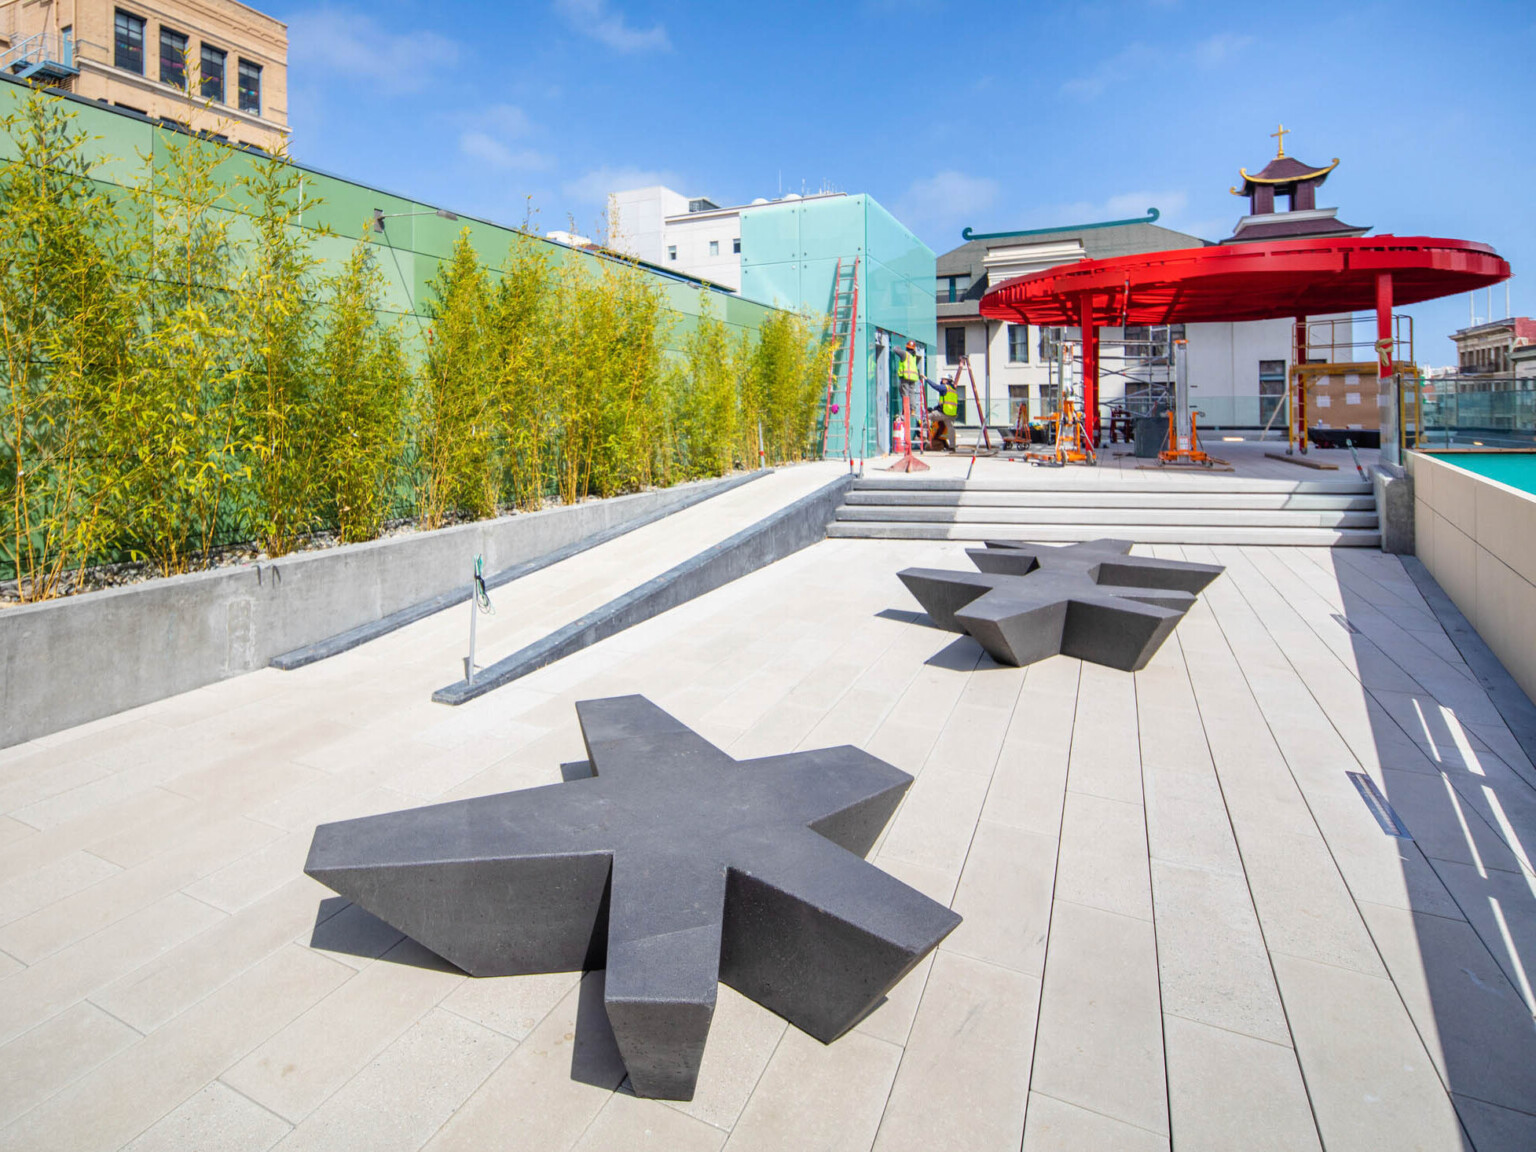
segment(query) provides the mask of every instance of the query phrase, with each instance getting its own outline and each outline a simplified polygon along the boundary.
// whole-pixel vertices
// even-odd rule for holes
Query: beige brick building
[[[0,0],[0,68],[10,75],[40,80],[90,99],[207,131],[236,142],[269,149],[287,138],[287,25],[234,0]]]

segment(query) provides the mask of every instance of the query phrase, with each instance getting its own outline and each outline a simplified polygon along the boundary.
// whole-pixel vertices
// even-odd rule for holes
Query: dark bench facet
[[[594,778],[323,825],[316,830],[306,872],[474,976],[497,976],[606,967],[605,1005],[634,1092],[645,1097],[692,1098],[720,979],[826,1043],[845,1033],[960,922],[956,914],[863,860],[911,782],[911,776],[852,746],[738,762],[639,695],[577,703]]]
[[[1221,566],[1129,556],[1131,541],[1105,539],[1059,547],[987,541],[985,548],[966,550],[978,572],[908,568],[897,575],[939,627],[969,634],[999,663],[1022,666],[1059,653],[1127,671],[1143,669],[1192,604],[1196,595],[1224,570]]]

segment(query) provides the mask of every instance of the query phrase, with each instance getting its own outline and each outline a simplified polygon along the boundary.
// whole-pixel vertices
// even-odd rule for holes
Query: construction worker
[[[917,347],[915,341],[909,341],[899,361],[897,373],[903,393],[909,396],[917,395],[920,376],[916,351]]]
[[[953,451],[955,447],[954,425],[958,415],[959,391],[951,378],[946,377],[936,386],[931,385],[939,394],[938,406],[929,409],[931,420],[929,447],[935,450]]]

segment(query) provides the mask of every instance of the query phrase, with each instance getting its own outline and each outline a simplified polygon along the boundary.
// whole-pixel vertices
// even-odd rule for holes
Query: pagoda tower
[[[1338,157],[1325,167],[1313,167],[1285,154],[1283,138],[1288,131],[1281,125],[1274,135],[1279,141],[1277,155],[1260,172],[1250,175],[1245,168],[1239,169],[1244,184],[1230,189],[1231,194],[1248,197],[1251,212],[1239,220],[1232,235],[1220,242],[1226,244],[1313,237],[1344,237],[1364,235],[1370,228],[1350,225],[1337,219],[1337,208],[1317,208],[1317,190],[1339,163]],[[1287,202],[1287,210],[1277,210],[1277,200],[1283,197]]]

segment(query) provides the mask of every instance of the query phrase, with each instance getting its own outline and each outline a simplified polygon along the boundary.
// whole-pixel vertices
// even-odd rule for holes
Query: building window
[[[1261,423],[1267,425],[1284,399],[1286,391],[1286,362],[1282,360],[1260,360],[1259,365],[1259,419]]]
[[[1029,385],[1008,385],[1009,423],[1015,426],[1019,425],[1021,414],[1027,422],[1029,416],[1028,408],[1029,402]]]
[[[945,337],[945,362],[949,364],[957,364],[965,353],[965,329],[961,327],[946,327],[944,331]]]
[[[1008,324],[1008,363],[1029,363],[1028,324]]]
[[[143,18],[119,9],[115,11],[114,63],[117,68],[142,75],[144,71],[144,42],[145,22]]]
[[[241,58],[238,64],[238,107],[240,111],[257,115],[261,115],[261,66]]]
[[[971,278],[969,274],[950,276],[941,276],[937,278],[937,302],[942,303],[957,303],[966,295],[971,285]]]
[[[203,98],[220,103],[225,102],[225,73],[226,51],[204,44],[201,48],[201,79],[200,90]]]
[[[741,241],[739,237],[732,240],[732,248],[733,254],[740,254],[741,250]]]
[[[671,245],[667,247],[667,257],[669,261],[675,261],[677,258],[677,249],[675,245]]]
[[[163,83],[182,90],[186,89],[186,63],[188,39],[185,35],[162,26],[160,33],[160,48],[159,79]]]
[[[719,256],[719,240],[710,240],[708,246],[708,254],[711,256]]]

